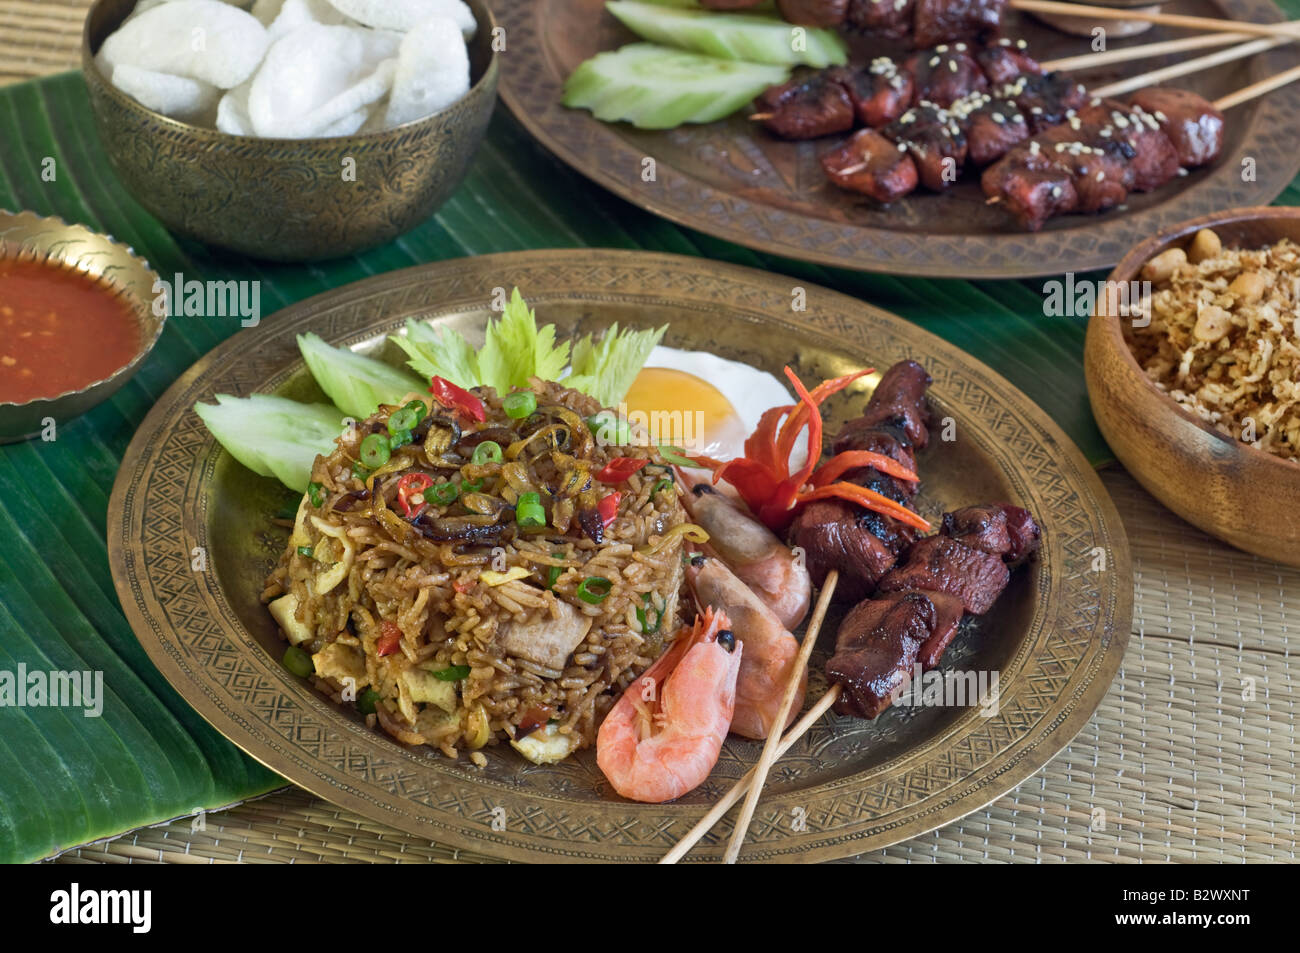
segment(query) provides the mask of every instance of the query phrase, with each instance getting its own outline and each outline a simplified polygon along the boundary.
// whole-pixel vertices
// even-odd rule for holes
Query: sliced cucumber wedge
[[[631,0],[610,0],[606,8],[630,29],[644,39],[724,59],[790,66],[805,65],[819,68],[847,63],[848,46],[834,30],[796,26],[772,14],[730,13],[684,8]]]
[[[615,52],[601,53],[580,65],[566,83],[564,101],[565,106],[588,109],[601,121],[626,121],[646,130],[672,128],[685,123],[708,123],[723,117],[746,105],[769,86],[789,79],[788,67],[765,65],[710,57],[648,43],[630,44]]]

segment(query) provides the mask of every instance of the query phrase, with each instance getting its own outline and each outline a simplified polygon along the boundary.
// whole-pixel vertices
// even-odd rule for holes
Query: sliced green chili
[[[293,674],[299,677],[306,677],[314,672],[314,664],[311,657],[307,652],[296,646],[289,646],[285,651],[282,657],[282,665]]]
[[[503,408],[509,418],[514,419],[526,418],[536,410],[537,404],[536,395],[531,391],[519,391],[507,395],[503,400]]]
[[[371,470],[377,469],[387,463],[391,456],[391,450],[388,439],[384,435],[376,433],[363,438],[359,450],[359,458],[361,463]]]
[[[454,665],[431,673],[435,678],[442,681],[457,681],[462,680],[468,677],[471,671],[470,665]]]
[[[480,443],[476,446],[471,458],[471,462],[476,465],[481,465],[489,463],[500,463],[503,458],[503,452],[500,444],[494,441],[488,440]]]
[[[612,590],[612,583],[608,578],[595,576],[584,579],[577,588],[577,596],[587,603],[595,605],[604,601]]]

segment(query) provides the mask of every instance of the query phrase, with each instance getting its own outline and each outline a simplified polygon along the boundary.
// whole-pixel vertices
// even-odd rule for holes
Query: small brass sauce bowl
[[[87,17],[82,42],[82,63],[97,130],[114,171],[135,199],[172,231],[214,246],[262,259],[292,262],[337,258],[388,242],[431,216],[460,185],[484,137],[496,100],[498,61],[493,45],[494,19],[483,0],[467,0],[479,25],[469,46],[472,87],[466,96],[444,110],[390,130],[335,138],[276,139],[236,136],[174,120],[152,110],[115,88],[94,64],[94,54],[134,7],[136,0],[96,0]]]
[[[108,377],[77,390],[21,403],[0,402],[0,443],[18,442],[41,433],[48,418],[60,423],[81,414],[110,397],[132,377],[156,343],[165,325],[166,314],[154,314],[155,288],[159,279],[149,264],[124,245],[79,225],[70,225],[57,218],[45,218],[30,212],[11,213],[0,209],[0,258],[48,262],[89,275],[126,302],[136,319],[140,341],[134,359]]]
[[[1143,487],[1174,513],[1206,532],[1242,550],[1292,566],[1300,565],[1300,465],[1242,442],[1211,427],[1155,386],[1140,367],[1124,336],[1122,321],[1131,319],[1112,312],[1108,295],[1098,295],[1099,301],[1088,325],[1085,348],[1085,371],[1091,407],[1103,435],[1117,457]],[[1226,248],[1256,249],[1287,238],[1300,243],[1300,208],[1260,207],[1224,211],[1176,225],[1137,245],[1111,273],[1108,280],[1124,284],[1138,280],[1144,263],[1169,247],[1186,247],[1200,228],[1214,229]]]

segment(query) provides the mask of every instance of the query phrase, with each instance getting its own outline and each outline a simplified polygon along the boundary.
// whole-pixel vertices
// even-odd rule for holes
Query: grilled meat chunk
[[[916,102],[928,101],[946,109],[957,100],[988,88],[988,80],[974,58],[970,55],[964,42],[953,45],[942,44],[932,49],[920,50],[905,61],[902,70],[914,77]]]
[[[920,48],[964,40],[986,40],[996,36],[1000,30],[1000,20],[1006,0],[916,0],[913,30],[914,44]]]
[[[850,602],[861,600],[874,591],[881,577],[895,565],[898,553],[915,539],[915,530],[843,500],[824,500],[810,503],[796,516],[790,531],[790,542],[804,550],[807,568],[815,584],[822,585],[830,568],[838,569],[841,577],[835,592],[836,601]]]
[[[941,533],[969,547],[991,555],[999,556],[1010,568],[1015,568],[1027,560],[1040,547],[1041,529],[1026,509],[1005,503],[965,507],[943,515]]]
[[[884,135],[906,149],[915,161],[921,183],[933,191],[943,191],[954,183],[966,158],[967,148],[966,139],[955,119],[937,105],[926,101],[914,106],[883,130]]]
[[[932,589],[959,597],[968,612],[978,615],[987,612],[1009,580],[1009,572],[1001,559],[968,547],[947,536],[937,535],[918,540],[905,554],[905,562],[887,573],[879,582],[879,589],[884,592]]]
[[[968,158],[977,165],[983,166],[995,161],[1029,137],[1030,133],[1027,120],[1014,100],[1001,97],[981,98],[981,102],[965,118],[968,147]]]
[[[1028,54],[1026,41],[1003,38],[996,42],[979,47],[975,52],[975,58],[993,88],[1013,81],[1023,74],[1042,74],[1042,67]]]
[[[849,442],[861,439],[862,432],[882,427],[898,429],[895,435],[904,437],[910,447],[918,451],[924,449],[928,442],[930,418],[925,392],[931,382],[930,376],[921,365],[914,361],[906,360],[892,365],[882,377],[862,415],[847,423],[841,430],[834,443],[834,452],[855,448]],[[864,445],[856,449],[870,449]]]
[[[849,5],[849,0],[777,0],[777,7],[780,14],[784,19],[793,24],[816,27],[834,28],[844,24]]]
[[[920,592],[908,592],[896,600],[866,600],[850,611],[841,624],[837,638],[836,651],[826,664],[828,681],[842,686],[843,691],[835,706],[836,713],[873,718],[888,707],[908,686],[921,646],[930,638],[935,628],[938,613],[933,602]]]
[[[1035,134],[1063,122],[1072,113],[1084,108],[1090,101],[1085,87],[1058,73],[1045,74],[1025,74],[999,91],[1002,96],[1015,99],[1029,124],[1031,133]]]
[[[911,39],[914,17],[914,0],[850,0],[846,18],[847,25],[853,29],[877,39],[896,41],[905,41]]]
[[[1179,166],[1178,154],[1172,142],[1150,115],[1125,103],[1110,98],[1089,105],[1078,113],[1078,119],[1087,126],[1098,128],[1100,136],[1124,144],[1130,154],[1131,190],[1141,192],[1152,191],[1176,176]]]
[[[809,139],[844,132],[853,128],[855,117],[853,104],[849,91],[841,81],[839,72],[817,72],[768,89],[755,101],[759,112],[772,114],[764,122],[765,127],[776,135],[788,139]]]
[[[1174,145],[1180,162],[1185,167],[1192,168],[1214,161],[1222,151],[1224,132],[1224,118],[1222,112],[1205,99],[1187,90],[1155,87],[1141,90],[1132,95],[1131,103],[1151,115]]]
[[[828,178],[839,187],[864,194],[885,205],[914,191],[918,182],[917,168],[911,156],[900,150],[896,144],[872,129],[862,129],[840,146],[821,157],[821,163]]]
[[[838,68],[844,76],[842,81],[849,91],[858,121],[871,128],[879,128],[898,118],[913,102],[915,85],[911,73],[901,70],[890,57],[878,57],[864,70],[855,71]]]

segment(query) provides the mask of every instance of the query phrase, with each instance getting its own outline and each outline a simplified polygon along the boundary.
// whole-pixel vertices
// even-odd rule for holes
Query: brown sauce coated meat
[[[887,204],[914,191],[918,182],[917,168],[911,156],[899,150],[897,145],[872,129],[863,129],[851,136],[844,144],[822,156],[820,160],[825,173],[835,185],[866,195],[880,203]]]
[[[835,652],[826,664],[827,678],[844,689],[835,706],[837,713],[873,718],[890,705],[896,695],[907,687],[921,646],[932,636],[937,614],[935,605],[921,592],[909,592],[894,600],[867,600],[854,607],[841,623]]]
[[[965,546],[946,536],[938,535],[918,540],[905,555],[905,563],[894,568],[881,579],[879,587],[882,592],[903,591],[918,589],[941,591],[959,597],[968,612],[979,616],[988,611],[1009,580],[1009,572],[1001,559]]]
[[[1217,158],[1222,149],[1224,133],[1224,118],[1222,112],[1205,99],[1187,90],[1155,87],[1141,90],[1131,95],[1131,102],[1153,116],[1175,147],[1181,165],[1190,168],[1206,164]]]
[[[997,36],[1005,0],[916,0],[913,28],[914,41],[917,47],[928,47],[960,40],[985,40]]]
[[[988,88],[988,79],[968,51],[965,42],[952,45],[942,44],[935,48],[919,51],[903,62],[902,71],[914,77],[916,102],[927,101],[946,109],[958,99]]]
[[[907,41],[911,37],[914,18],[914,0],[850,0],[846,21],[850,28],[877,39],[896,41]]]
[[[758,111],[772,115],[763,122],[767,129],[778,136],[791,139],[809,139],[844,132],[853,128],[855,117],[853,103],[847,88],[831,73],[819,72],[806,77],[797,77],[784,84],[769,88],[755,101]]]

